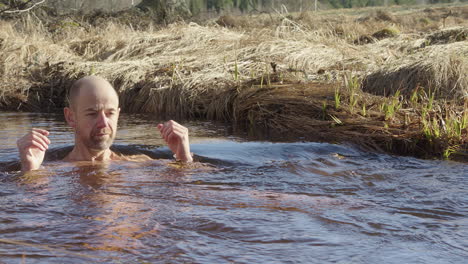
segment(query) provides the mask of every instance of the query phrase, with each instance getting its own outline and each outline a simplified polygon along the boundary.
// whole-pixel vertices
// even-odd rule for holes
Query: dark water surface
[[[251,142],[226,135],[225,128],[201,122],[185,123],[191,130],[192,150],[202,162],[184,168],[165,159],[142,163],[128,162],[115,162],[111,164],[66,164],[59,162],[47,162],[44,170],[24,175],[13,172],[0,172],[0,263],[397,263],[468,263],[468,165],[442,161],[431,161],[362,152],[347,146],[318,143],[283,143]],[[59,115],[0,113],[0,163],[17,159],[16,140],[33,126],[50,130],[53,149],[73,144],[72,133]],[[166,148],[159,148],[162,142],[154,126],[158,123],[143,116],[123,115],[116,143],[145,151],[154,151],[155,156],[169,154]]]

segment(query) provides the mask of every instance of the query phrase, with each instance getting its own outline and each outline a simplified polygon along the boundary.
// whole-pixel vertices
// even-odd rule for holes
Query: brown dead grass
[[[390,61],[381,68],[365,77],[363,84],[363,90],[369,92],[387,96],[393,94],[398,90],[407,95],[412,94],[415,89],[421,88],[427,93],[436,93],[438,98],[455,99],[461,99],[468,98],[468,44],[464,41],[451,44],[431,46],[424,48],[417,53]]]

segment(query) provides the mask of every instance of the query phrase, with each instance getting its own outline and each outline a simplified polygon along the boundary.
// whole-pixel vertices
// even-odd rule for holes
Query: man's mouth
[[[97,131],[99,132],[92,134],[96,137],[101,137],[108,136],[112,133],[111,132],[110,130],[105,130],[101,131]]]

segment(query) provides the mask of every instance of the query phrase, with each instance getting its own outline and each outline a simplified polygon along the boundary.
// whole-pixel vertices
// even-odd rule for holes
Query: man
[[[73,149],[64,159],[64,161],[72,162],[77,161],[101,161],[122,160],[127,158],[110,150],[110,147],[115,139],[119,114],[120,113],[119,102],[117,93],[109,82],[102,78],[94,76],[89,76],[80,79],[74,83],[70,89],[68,101],[69,107],[64,107],[64,113],[67,123],[74,129],[75,137],[75,144]],[[17,141],[18,150],[20,154],[22,172],[39,169],[44,159],[45,152],[51,142],[48,138],[49,132],[45,130],[33,128],[32,131]],[[159,124],[157,128],[170,149],[175,155],[176,159],[185,162],[192,162],[192,157],[190,151],[189,142],[188,129],[172,120],[163,124]]]

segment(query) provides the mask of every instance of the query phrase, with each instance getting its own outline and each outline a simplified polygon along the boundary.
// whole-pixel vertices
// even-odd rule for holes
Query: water
[[[190,128],[193,151],[201,162],[189,167],[181,167],[165,159],[142,163],[120,162],[104,165],[84,163],[74,166],[55,161],[47,162],[44,170],[21,176],[15,172],[0,173],[0,263],[398,263],[466,263],[468,256],[468,165],[443,161],[431,161],[362,152],[348,146],[317,143],[285,143],[251,142],[226,134],[226,128],[205,122],[184,123]],[[0,113],[1,162],[13,160],[17,155],[15,141],[32,126],[48,129],[51,133],[52,148],[72,145],[72,134],[59,115]],[[116,144],[153,153],[155,157],[171,156],[156,132],[156,122],[145,116],[123,115]]]

